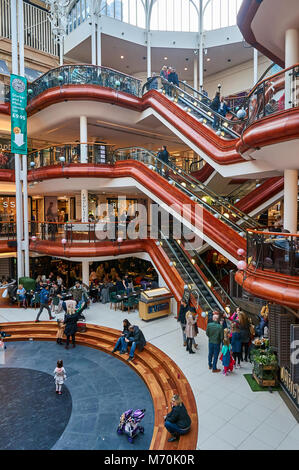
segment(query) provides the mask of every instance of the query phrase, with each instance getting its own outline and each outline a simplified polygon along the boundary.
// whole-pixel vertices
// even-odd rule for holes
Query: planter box
[[[277,364],[268,365],[264,365],[257,362],[254,362],[252,375],[258,384],[263,387],[273,387],[277,385],[278,381],[278,373],[277,375],[278,368]]]

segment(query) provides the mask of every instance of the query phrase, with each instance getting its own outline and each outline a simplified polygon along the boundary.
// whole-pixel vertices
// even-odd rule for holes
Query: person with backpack
[[[55,318],[51,316],[51,311],[49,305],[49,286],[47,285],[45,286],[44,286],[40,292],[39,296],[40,300],[40,309],[36,318],[35,322],[39,322],[39,318],[44,308],[48,311],[49,316],[49,320],[51,320]]]

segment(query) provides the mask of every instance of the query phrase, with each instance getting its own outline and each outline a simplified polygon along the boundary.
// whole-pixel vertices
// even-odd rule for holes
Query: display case
[[[148,290],[141,293],[139,304],[139,315],[141,319],[145,321],[149,321],[158,318],[169,315],[171,312],[171,306],[170,304],[173,297],[172,293],[165,287]]]

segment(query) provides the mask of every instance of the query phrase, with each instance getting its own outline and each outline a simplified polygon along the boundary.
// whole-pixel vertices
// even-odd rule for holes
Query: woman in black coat
[[[64,332],[67,338],[65,348],[68,349],[69,347],[70,338],[72,335],[72,341],[73,349],[75,346],[75,335],[77,331],[78,327],[77,326],[77,322],[79,318],[80,314],[80,312],[75,312],[70,310],[65,314],[64,321],[65,325],[65,329]]]
[[[250,339],[251,339],[250,326],[248,319],[245,313],[240,311],[239,316],[239,323],[241,340],[242,344],[241,355],[241,361],[243,361],[244,359],[243,354],[243,350],[245,350],[245,361],[246,363],[248,360],[248,355]]]

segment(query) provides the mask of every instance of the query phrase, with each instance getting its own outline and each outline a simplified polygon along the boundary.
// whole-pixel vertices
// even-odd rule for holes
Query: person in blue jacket
[[[233,323],[231,327],[232,334],[231,338],[231,342],[233,357],[235,361],[236,367],[236,368],[240,368],[241,366],[241,357],[242,343],[240,331],[238,323]]]
[[[39,322],[39,318],[44,308],[48,311],[50,321],[51,320],[55,318],[51,316],[51,313],[49,305],[48,306],[49,300],[49,286],[47,285],[43,287],[39,294],[40,302],[40,309],[36,318],[35,322]]]

